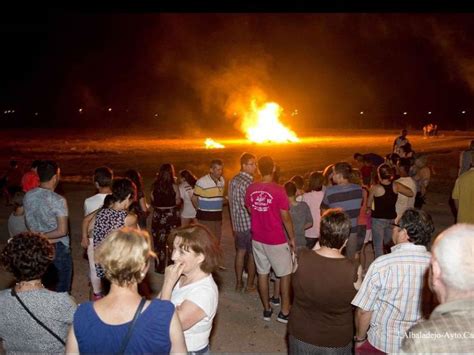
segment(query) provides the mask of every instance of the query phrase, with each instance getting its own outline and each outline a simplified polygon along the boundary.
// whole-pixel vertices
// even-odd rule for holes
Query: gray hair
[[[474,225],[468,224],[456,224],[442,232],[435,241],[432,250],[439,264],[441,271],[441,278],[448,288],[464,292],[469,291],[474,291],[474,234]]]

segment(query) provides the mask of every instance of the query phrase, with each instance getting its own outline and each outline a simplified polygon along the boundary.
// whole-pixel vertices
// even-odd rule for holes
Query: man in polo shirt
[[[197,180],[192,198],[192,202],[197,211],[196,216],[198,222],[208,227],[210,230],[216,237],[220,243],[221,238],[222,218],[222,212],[224,197],[225,180],[223,176],[223,162],[219,159],[213,159],[210,164],[210,169],[209,173]]]
[[[340,208],[348,215],[351,220],[351,232],[346,247],[346,256],[351,259],[353,259],[357,251],[361,249],[363,244],[363,240],[357,240],[357,221],[362,203],[362,189],[360,185],[354,184],[349,182],[352,172],[352,168],[350,164],[346,162],[338,162],[333,168],[333,181],[336,185],[330,186],[326,189],[323,200],[321,204],[321,209]]]
[[[252,247],[258,275],[258,290],[264,308],[263,315],[263,320],[270,321],[273,312],[269,300],[269,277],[270,269],[273,269],[276,275],[281,280],[281,309],[276,320],[283,323],[288,323],[290,308],[290,284],[293,267],[291,252],[295,250],[295,240],[292,220],[289,211],[289,202],[284,188],[273,181],[273,174],[276,169],[272,158],[267,155],[258,159],[258,167],[262,177],[261,181],[253,183],[246,189],[245,204],[251,215]],[[285,235],[284,227],[288,235],[288,240]]]
[[[474,348],[474,276],[473,271],[474,267],[472,255],[474,248],[474,226],[467,224],[457,224],[444,231],[436,238],[432,248],[432,255],[430,271],[430,288],[435,292],[440,303],[431,314],[429,320],[418,323],[408,331],[401,350],[407,353],[448,353],[465,354],[472,353]]]
[[[429,266],[431,256],[426,247],[431,240],[434,229],[432,218],[425,211],[414,209],[407,209],[393,230],[393,240],[395,244],[391,249],[391,253],[378,257],[370,266],[359,290],[351,304],[357,307],[355,316],[356,334],[354,341],[356,352],[361,354],[373,352],[398,353],[407,330],[423,317],[423,308],[431,306],[423,292],[426,288],[424,276]]]
[[[241,170],[237,175],[232,178],[229,184],[229,204],[231,219],[235,240],[236,254],[235,259],[236,291],[241,291],[244,287],[242,279],[244,265],[245,255],[248,254],[247,265],[248,276],[246,290],[247,292],[256,290],[254,285],[255,273],[255,265],[252,250],[251,224],[250,215],[245,206],[245,195],[248,187],[253,181],[253,176],[257,167],[255,156],[249,153],[243,153],[240,159]]]

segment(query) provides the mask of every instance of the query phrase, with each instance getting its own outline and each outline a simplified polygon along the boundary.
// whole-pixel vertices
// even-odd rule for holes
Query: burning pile
[[[210,138],[207,138],[204,143],[207,150],[208,149],[220,149],[225,148],[225,146],[217,142]]]
[[[245,114],[242,120],[241,126],[246,135],[247,139],[253,142],[258,143],[273,142],[277,143],[292,142],[298,142],[299,140],[295,133],[291,130],[287,128],[280,122],[279,118],[283,110],[277,103],[269,102],[259,107],[254,99],[252,102],[250,111]]]

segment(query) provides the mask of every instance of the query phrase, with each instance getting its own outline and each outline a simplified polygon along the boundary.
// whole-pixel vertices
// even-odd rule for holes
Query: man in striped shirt
[[[421,210],[408,209],[402,216],[393,231],[393,240],[395,244],[391,249],[391,253],[378,257],[370,266],[359,291],[351,303],[357,307],[355,320],[356,330],[355,343],[356,353],[398,353],[407,330],[425,315],[423,307],[430,306],[431,295],[426,284],[425,275],[429,266],[431,256],[426,248],[435,229],[430,215]],[[423,293],[426,289],[429,293]]]
[[[240,159],[240,163],[241,169],[239,173],[230,180],[228,193],[229,199],[229,204],[232,226],[234,234],[236,251],[235,261],[236,291],[240,291],[244,288],[242,278],[244,266],[245,255],[248,254],[247,265],[248,276],[247,281],[246,291],[257,291],[254,285],[255,271],[255,265],[252,250],[251,223],[250,215],[245,205],[245,195],[248,187],[253,181],[253,176],[257,167],[255,156],[249,153],[243,153]]]
[[[196,181],[192,198],[192,202],[197,211],[196,217],[200,223],[208,227],[218,240],[219,244],[221,239],[222,217],[222,211],[224,199],[224,195],[225,181],[223,176],[223,162],[219,159],[213,159],[210,164],[210,172]]]
[[[357,251],[361,249],[363,244],[363,239],[358,243],[357,236],[357,221],[362,203],[362,189],[360,185],[354,184],[349,182],[352,172],[352,168],[350,164],[346,162],[338,162],[333,168],[333,180],[336,185],[327,187],[321,206],[322,210],[333,208],[341,208],[348,215],[351,220],[351,233],[346,246],[346,256],[351,259],[353,259]]]

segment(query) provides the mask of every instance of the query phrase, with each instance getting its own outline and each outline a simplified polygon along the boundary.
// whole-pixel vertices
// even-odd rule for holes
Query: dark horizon
[[[167,14],[163,13],[129,14],[51,12],[45,15],[5,18],[1,25],[1,34],[5,49],[0,74],[3,79],[0,103],[0,114],[4,127],[124,127],[148,127],[161,130],[165,134],[213,130],[233,132],[235,120],[229,112],[234,100],[247,101],[256,88],[265,94],[267,101],[275,101],[285,109],[282,120],[297,131],[325,128],[420,128],[430,121],[438,123],[441,129],[472,129],[474,82],[472,55],[474,48],[474,14],[374,14],[370,13],[276,14]],[[289,115],[296,108],[299,116]]]

